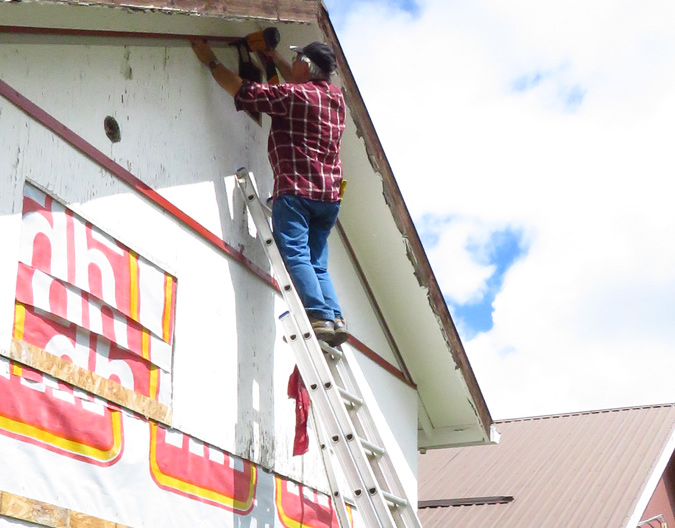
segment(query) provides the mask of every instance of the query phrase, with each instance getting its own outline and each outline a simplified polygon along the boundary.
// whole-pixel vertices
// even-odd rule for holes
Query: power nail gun
[[[232,44],[237,48],[239,57],[239,76],[243,79],[253,82],[261,82],[262,78],[262,74],[259,68],[255,65],[251,59],[251,53],[257,53],[265,69],[265,75],[266,79],[269,84],[278,84],[279,80],[278,73],[273,60],[264,53],[264,51],[275,49],[280,41],[280,35],[278,29],[274,27],[269,27],[264,30],[252,33]]]
[[[274,27],[269,27],[261,31],[249,34],[245,37],[248,47],[251,52],[257,52],[259,57],[265,68],[265,76],[269,84],[278,84],[279,80],[277,70],[273,60],[263,52],[274,49],[278,46],[280,39],[280,35],[278,29]]]

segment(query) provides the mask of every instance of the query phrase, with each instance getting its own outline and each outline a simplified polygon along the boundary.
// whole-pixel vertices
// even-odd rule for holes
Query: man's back
[[[267,85],[253,83],[244,85],[236,96],[236,107],[253,111],[268,113],[272,119],[268,147],[268,154],[275,177],[274,198],[282,194],[292,194],[316,200],[334,202],[339,200],[339,191],[342,174],[339,152],[345,117],[345,104],[341,89],[325,81],[311,81],[298,84]]]

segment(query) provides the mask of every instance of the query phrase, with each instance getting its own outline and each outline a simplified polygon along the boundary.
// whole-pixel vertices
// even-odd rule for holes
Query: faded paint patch
[[[123,55],[123,59],[121,67],[121,73],[125,79],[130,80],[133,78],[133,72],[132,68],[130,64],[130,49],[125,46],[125,50]]]

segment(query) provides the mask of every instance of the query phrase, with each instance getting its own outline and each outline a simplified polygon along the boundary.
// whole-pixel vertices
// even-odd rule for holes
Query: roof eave
[[[132,9],[140,11],[181,13],[207,17],[218,17],[230,19],[255,19],[272,22],[300,22],[308,23],[317,21],[320,3],[318,0],[171,0],[95,0],[41,0],[35,1],[17,0],[26,3],[61,4],[89,6],[93,5]]]
[[[369,157],[374,169],[382,176],[383,189],[387,203],[398,229],[409,246],[409,258],[415,270],[420,286],[427,289],[430,307],[439,321],[442,333],[453,358],[465,381],[482,428],[483,443],[494,443],[494,424],[478,383],[427,257],[390,165],[359,90],[348,64],[325,6],[321,3],[318,13],[318,22],[321,30],[336,52],[341,79],[346,89],[346,94],[353,117],[365,142]],[[428,440],[426,447],[443,447],[459,444],[449,443],[445,439],[438,444],[432,439]],[[419,386],[425,380],[415,380]],[[447,439],[451,437],[436,430]],[[461,442],[459,445],[468,445]]]

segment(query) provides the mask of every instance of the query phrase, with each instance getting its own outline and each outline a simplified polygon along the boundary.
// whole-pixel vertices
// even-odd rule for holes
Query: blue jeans
[[[332,228],[336,222],[341,202],[322,202],[284,193],[274,200],[272,216],[275,240],[308,315],[318,319],[333,320],[342,316],[333,285],[327,270],[328,258],[328,237]]]

